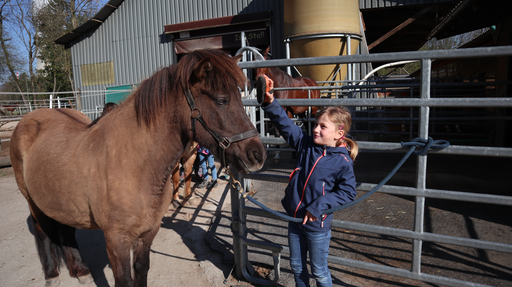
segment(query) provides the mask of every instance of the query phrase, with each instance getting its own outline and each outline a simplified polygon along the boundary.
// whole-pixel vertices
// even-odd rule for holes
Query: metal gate
[[[431,72],[433,59],[474,58],[512,56],[512,46],[430,51],[308,58],[246,62],[238,64],[243,69],[266,67],[275,67],[309,65],[363,63],[384,61],[389,62],[409,60],[421,60],[420,94],[419,98],[397,98],[393,99],[369,98],[326,98],[306,100],[278,100],[282,106],[298,105],[317,106],[341,105],[351,107],[399,107],[419,109],[417,136],[426,140],[429,136],[429,116],[432,107],[491,107],[512,108],[511,96],[501,97],[469,98],[465,97],[453,98],[431,98]],[[434,242],[508,253],[512,253],[512,244],[508,244],[432,233],[424,231],[425,211],[425,198],[433,198],[467,202],[475,202],[508,206],[512,206],[512,196],[496,195],[433,189],[426,188],[427,161],[429,155],[418,156],[416,167],[416,187],[391,186],[385,185],[377,192],[398,195],[407,195],[415,198],[414,227],[410,230],[336,220],[332,226],[349,230],[401,237],[410,239],[413,241],[411,271],[398,268],[339,257],[329,256],[329,262],[376,272],[437,284],[452,286],[489,286],[471,282],[423,273],[421,269],[422,247],[423,242]],[[245,198],[233,187],[231,191],[232,209],[233,246],[235,255],[236,273],[239,278],[244,277],[249,281],[263,285],[271,285],[279,280],[280,254],[289,254],[288,247],[264,241],[248,240],[245,223],[248,215],[266,216],[273,219],[275,216],[263,210],[245,206]],[[250,273],[250,264],[247,251],[248,246],[271,251],[273,256],[275,280],[270,281],[257,278]],[[443,155],[462,155],[512,158],[512,148],[477,146],[465,146],[451,145],[450,147],[435,153]],[[395,151],[401,149],[400,143],[357,141],[361,150]],[[288,182],[287,176],[270,176],[257,173],[236,176],[246,190],[252,179],[279,182]],[[286,144],[281,138],[262,137],[263,144]],[[363,183],[357,188],[361,191],[370,191],[376,184]],[[244,105],[248,107],[257,107],[256,99],[243,99]],[[347,84],[341,89],[352,89],[363,88],[365,84],[356,86]]]

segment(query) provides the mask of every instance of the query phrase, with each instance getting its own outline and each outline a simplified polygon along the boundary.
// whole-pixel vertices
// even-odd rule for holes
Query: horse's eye
[[[226,98],[217,98],[215,101],[217,105],[224,105],[228,104],[228,99]]]

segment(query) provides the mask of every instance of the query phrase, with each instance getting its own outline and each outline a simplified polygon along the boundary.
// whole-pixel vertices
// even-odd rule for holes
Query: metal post
[[[350,82],[352,81],[352,71],[351,66],[352,68],[353,63],[347,63],[347,79],[351,86],[354,83]],[[347,48],[347,55],[350,56],[351,52],[351,39],[350,35],[348,35],[346,36]]]
[[[431,59],[422,59],[421,66],[421,99],[429,100],[430,96]],[[425,195],[416,196],[415,207],[415,223],[414,230],[418,235],[423,233],[425,210]],[[420,193],[424,193],[426,186],[427,156],[418,156],[417,167],[417,178],[416,187]],[[413,242],[412,272],[418,274],[421,272],[421,262],[422,240],[414,239]],[[429,110],[429,106],[420,106],[419,125],[419,137],[424,138],[428,138]]]
[[[246,41],[245,32],[243,31],[242,30],[240,38],[241,40],[241,48],[245,47],[246,45]],[[247,52],[245,51],[242,53],[243,55],[242,61],[247,61]],[[243,69],[243,72],[246,77],[248,76],[247,71],[247,69]],[[247,96],[247,84],[245,87],[245,92]]]
[[[245,200],[238,191],[232,185],[230,189],[231,193],[232,224],[233,234],[233,249],[235,261],[235,273],[238,278],[244,278],[244,271],[253,271],[248,260],[248,251],[247,247],[244,243],[245,238],[247,237],[246,222],[246,216],[243,212],[245,205]],[[234,169],[232,169],[235,179],[239,181],[244,190],[248,182]]]
[[[285,43],[286,51],[286,59],[290,59],[291,55],[290,54],[290,44],[291,40],[289,39],[285,39]],[[287,71],[288,75],[292,75],[291,71],[291,67],[289,66],[287,66]]]
[[[76,104],[76,108],[78,111],[82,111],[82,101],[81,94],[80,92],[76,92],[74,93],[75,97]]]
[[[241,210],[239,202],[243,201],[240,194],[236,189],[236,188],[230,185],[231,203],[232,222],[233,242],[233,247],[235,266],[235,273],[238,278],[242,278],[243,274],[242,264],[243,260],[242,261],[243,252],[240,248],[244,245],[240,243],[240,237],[243,237],[242,233],[243,225],[240,218],[242,209]],[[234,174],[238,178],[238,174],[235,169]]]

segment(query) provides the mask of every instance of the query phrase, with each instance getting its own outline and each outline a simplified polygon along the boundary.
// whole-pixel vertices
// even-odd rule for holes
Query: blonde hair
[[[336,146],[340,146],[344,141],[347,145],[347,148],[352,159],[354,161],[358,153],[358,145],[356,141],[352,139],[346,137],[349,133],[352,122],[351,115],[350,111],[344,107],[338,106],[337,107],[331,106],[322,109],[318,111],[316,117],[319,118],[324,115],[326,115],[330,121],[334,123],[337,127],[336,128],[344,131],[344,135],[336,144]]]

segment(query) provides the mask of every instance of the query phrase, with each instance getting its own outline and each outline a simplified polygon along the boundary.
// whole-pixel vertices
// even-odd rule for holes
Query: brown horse
[[[247,81],[237,63],[240,57],[231,57],[221,51],[203,50],[184,55],[178,64],[162,69],[141,83],[140,87],[124,102],[103,117],[92,127],[88,118],[78,111],[70,109],[40,109],[26,115],[17,126],[11,138],[11,159],[18,187],[29,203],[39,257],[42,263],[47,286],[58,283],[60,261],[57,251],[61,250],[71,276],[87,281],[92,279],[90,272],[83,262],[75,238],[75,228],[90,229],[102,229],[105,235],[108,256],[117,287],[147,286],[150,254],[150,247],[172,198],[172,190],[168,179],[189,141],[193,140],[206,147],[225,162],[233,164],[240,172],[247,173],[261,169],[265,159],[265,150],[243,107],[239,90]]]
[[[317,85],[316,81],[307,77],[297,77],[293,78],[282,70],[276,67],[267,67],[263,68],[258,68],[256,74],[256,78],[264,74],[274,81],[274,88],[312,87]],[[308,91],[298,89],[296,90],[288,90],[274,91],[274,97],[278,99],[308,99]],[[294,115],[304,119],[308,106],[295,106],[291,107],[284,107],[291,119]],[[320,98],[320,90],[311,90],[311,98],[314,99]],[[268,57],[270,46],[264,52],[262,56],[266,61]],[[318,107],[311,107],[311,116],[317,115],[316,114]]]

